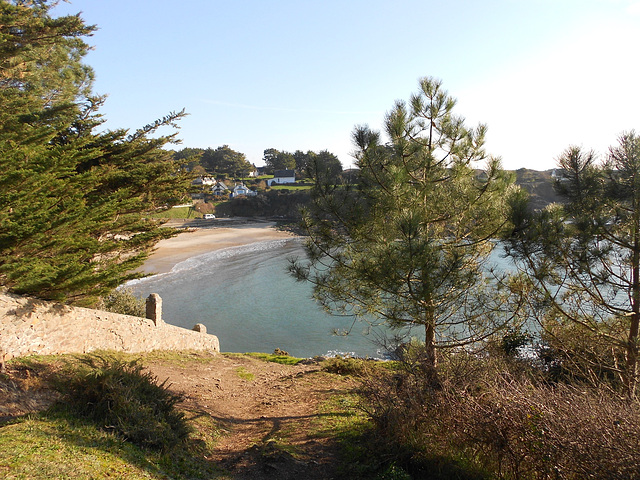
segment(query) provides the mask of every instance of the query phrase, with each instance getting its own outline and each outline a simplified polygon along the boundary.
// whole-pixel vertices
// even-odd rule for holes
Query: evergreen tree
[[[0,283],[12,291],[46,298],[88,304],[125,281],[140,276],[132,271],[140,265],[158,240],[175,234],[148,215],[179,200],[189,187],[189,179],[177,169],[169,154],[160,147],[174,140],[174,135],[151,138],[159,127],[174,124],[184,113],[172,114],[132,133],[122,130],[94,133],[102,121],[98,111],[104,100],[91,94],[93,72],[81,62],[88,48],[82,37],[91,34],[94,28],[85,24],[79,16],[50,17],[50,2],[0,2]]]
[[[634,131],[622,135],[617,146],[611,147],[607,159],[599,162],[595,153],[574,146],[567,149],[559,158],[559,176],[555,188],[564,200],[563,204],[552,204],[543,211],[532,212],[525,197],[514,203],[513,214],[514,230],[509,242],[509,252],[519,268],[527,273],[531,288],[530,301],[535,316],[541,320],[543,328],[553,335],[558,326],[572,326],[583,332],[585,341],[573,336],[575,343],[605,344],[607,359],[591,354],[580,360],[595,372],[617,372],[628,394],[635,395],[638,375],[638,338],[640,323],[640,138]],[[593,349],[597,345],[581,345],[583,355]]]
[[[295,161],[295,169],[297,173],[301,176],[305,174],[309,160],[315,154],[311,151],[304,152],[300,150],[296,150],[292,155]]]
[[[280,151],[272,148],[264,150],[263,160],[268,171],[272,173],[278,170],[291,170],[296,168],[296,160],[293,154],[284,151]]]
[[[253,169],[251,163],[246,160],[245,154],[233,150],[228,145],[224,145],[215,149],[209,148],[204,151],[201,158],[201,164],[207,171],[213,174],[234,177],[243,176]]]
[[[323,150],[316,154],[312,152],[309,152],[308,159],[305,170],[307,177],[314,179],[321,183],[337,183],[342,172],[342,165],[337,156],[325,150]]]
[[[455,102],[435,79],[425,78],[420,81],[420,90],[406,103],[399,101],[386,116],[385,125],[389,143],[382,144],[380,134],[365,126],[356,128],[352,136],[358,149],[357,164],[360,170],[360,181],[355,190],[349,186],[337,187],[317,180],[313,193],[313,207],[304,215],[303,228],[308,233],[307,262],[295,261],[290,268],[293,274],[314,284],[314,296],[330,311],[383,320],[392,327],[421,326],[426,338],[422,365],[432,372],[437,363],[436,349],[464,345],[482,340],[506,323],[512,315],[505,306],[489,270],[482,267],[494,245],[492,241],[506,224],[506,194],[511,188],[511,180],[500,167],[500,160],[487,156],[483,148],[486,129],[482,124],[475,129],[465,128],[463,120],[453,114]],[[481,173],[473,169],[476,163],[486,161],[486,170]]]
[[[201,159],[205,149],[199,148],[191,148],[187,147],[173,153],[173,157],[176,162],[181,165],[182,168],[186,168],[190,170],[190,171],[199,166],[201,166]]]

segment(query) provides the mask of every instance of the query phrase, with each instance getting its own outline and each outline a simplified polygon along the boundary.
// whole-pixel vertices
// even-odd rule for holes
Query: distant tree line
[[[293,153],[278,150],[273,148],[269,148],[264,151],[263,161],[269,174],[279,170],[295,170],[299,176],[315,179],[318,175],[333,182],[337,181],[338,177],[342,172],[342,165],[338,157],[326,150],[318,152],[297,150]]]
[[[183,168],[203,174],[232,178],[246,177],[249,172],[255,171],[256,167],[247,160],[245,154],[231,149],[227,144],[216,148],[186,148],[173,152],[173,157]],[[315,178],[319,175],[323,178],[336,182],[342,172],[342,165],[337,156],[325,150],[318,152],[309,151],[305,152],[298,150],[292,153],[271,148],[267,148],[264,152],[263,160],[266,174],[271,174],[279,170],[294,170],[298,178]]]

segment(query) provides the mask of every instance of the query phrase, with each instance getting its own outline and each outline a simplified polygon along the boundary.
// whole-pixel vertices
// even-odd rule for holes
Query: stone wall
[[[203,325],[197,325],[193,331],[167,324],[160,319],[153,320],[83,308],[72,307],[57,303],[44,301],[28,297],[0,293],[0,364],[4,365],[4,361],[14,357],[35,354],[87,353],[96,350],[112,350],[135,353],[156,350],[201,350],[219,353],[219,342],[217,336],[208,334]]]

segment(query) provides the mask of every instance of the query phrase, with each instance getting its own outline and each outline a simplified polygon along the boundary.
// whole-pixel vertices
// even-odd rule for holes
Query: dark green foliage
[[[139,363],[90,357],[85,362],[85,368],[78,370],[71,380],[59,386],[61,393],[65,394],[65,406],[79,416],[90,419],[103,429],[116,432],[135,444],[148,448],[166,450],[175,447],[188,437],[190,430],[183,413],[174,408],[182,397],[169,391],[165,383],[158,384],[156,378]]]
[[[342,171],[342,165],[338,157],[326,150],[318,152],[310,151],[305,152],[298,150],[292,153],[271,148],[265,150],[263,160],[268,171],[272,173],[277,170],[285,170],[290,169],[295,170],[297,175],[301,177],[314,178],[319,177],[323,181],[328,181],[335,182]]]
[[[203,151],[200,160],[200,164],[204,167],[206,171],[217,176],[240,177],[245,176],[254,169],[251,163],[246,160],[245,154],[232,150],[228,145],[224,145],[215,149],[209,148]]]
[[[342,164],[336,156],[325,150],[316,154],[312,152],[307,153],[307,159],[305,163],[305,173],[307,177],[313,179],[317,182],[322,184],[329,183],[338,183],[342,172]]]
[[[507,332],[503,334],[501,341],[501,350],[507,357],[514,357],[518,354],[518,350],[531,342],[532,338],[531,334],[519,328],[512,328],[507,329]]]
[[[358,185],[336,186],[321,175],[316,179],[310,207],[303,216],[302,228],[308,235],[307,262],[297,261],[291,267],[291,273],[299,279],[309,281],[314,285],[314,296],[329,312],[350,314],[399,329],[408,325],[424,328],[426,343],[423,352],[423,363],[436,366],[436,348],[447,348],[481,341],[517,314],[517,309],[507,305],[506,279],[493,274],[484,264],[494,245],[492,240],[506,224],[506,199],[515,188],[510,177],[501,168],[499,159],[490,156],[484,151],[485,125],[473,129],[466,127],[462,118],[453,114],[455,101],[435,78],[420,79],[420,90],[406,102],[398,101],[384,119],[388,143],[383,143],[381,135],[365,126],[356,127],[352,137],[357,147]],[[482,174],[475,169],[477,162],[486,162]]]
[[[15,292],[77,303],[90,304],[125,281],[141,275],[132,272],[141,264],[157,240],[176,234],[148,216],[168,205],[176,204],[189,189],[189,177],[180,171],[168,152],[160,147],[175,140],[173,135],[150,138],[160,127],[173,126],[185,114],[173,113],[132,133],[124,129],[94,133],[103,122],[98,111],[104,100],[91,94],[92,70],[81,62],[88,48],[82,38],[93,31],[77,15],[54,19],[49,16],[50,2],[15,2],[0,4],[0,114],[0,284]]]
[[[268,172],[272,175],[274,171],[281,170],[286,170],[290,169],[292,170],[296,168],[296,159],[293,154],[271,148],[264,150],[263,160]]]
[[[555,324],[574,324],[576,338],[584,338],[585,347],[575,350],[575,343],[565,351],[591,350],[587,343],[607,344],[613,351],[609,357],[616,360],[593,368],[621,375],[627,392],[634,396],[638,379],[640,312],[640,137],[633,131],[622,135],[605,160],[600,162],[594,152],[571,146],[559,158],[560,176],[556,183],[556,189],[564,203],[552,205],[541,211],[532,212],[526,198],[520,198],[512,204],[512,221],[515,228],[508,240],[508,251],[521,270],[527,273],[528,299],[532,316],[540,320],[544,329],[550,332]]]
[[[185,168],[191,171],[196,167],[200,168],[202,156],[205,150],[201,148],[184,148],[176,152],[173,152],[173,159],[184,168]]]
[[[309,204],[310,200],[309,191],[287,191],[271,190],[256,196],[234,198],[230,202],[216,206],[216,212],[220,214],[224,214],[232,216],[252,216],[283,217],[297,219],[301,216],[300,211],[302,207]]]

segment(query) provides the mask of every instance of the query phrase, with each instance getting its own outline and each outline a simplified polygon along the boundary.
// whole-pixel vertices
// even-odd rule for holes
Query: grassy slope
[[[186,446],[167,454],[138,447],[105,430],[55,407],[43,412],[19,417],[0,425],[0,449],[3,453],[0,463],[0,478],[48,479],[57,478],[90,479],[99,478],[156,479],[190,479],[231,478],[221,469],[206,460],[208,453],[221,433],[214,419],[203,416],[192,417],[189,421],[195,429]],[[353,406],[356,402],[348,395],[343,399],[336,397],[322,407],[323,415],[316,425],[313,435],[339,439],[352,436],[348,433],[352,422],[357,432],[362,422],[361,415],[354,414]],[[47,385],[50,372],[55,371],[56,379],[64,381],[65,362],[73,360],[68,357],[44,357],[29,359],[21,366],[32,372],[23,387],[37,391]],[[164,354],[148,354],[142,359],[143,363],[159,360],[192,369],[195,363],[202,360],[189,354]],[[6,375],[0,375],[0,406],[8,401],[12,380]],[[274,355],[248,354],[255,358],[286,364],[294,364],[301,359],[286,358]],[[127,361],[133,356],[117,355]],[[280,448],[286,449],[286,438]]]

